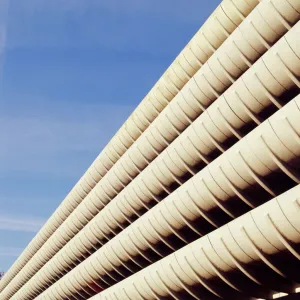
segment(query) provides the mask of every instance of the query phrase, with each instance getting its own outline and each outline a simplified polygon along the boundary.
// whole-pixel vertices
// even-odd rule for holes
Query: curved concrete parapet
[[[42,290],[52,282],[54,277],[63,275],[63,269],[71,263],[63,259],[71,250],[75,256],[71,256],[72,265],[76,265],[80,262],[82,255],[90,250],[85,249],[90,243],[96,247],[98,239],[102,239],[106,236],[114,236],[114,231],[118,232],[127,221],[141,214],[158,190],[163,191],[176,181],[181,184],[182,176],[189,172],[193,175],[193,168],[199,163],[206,163],[210,161],[215,150],[221,153],[225,150],[224,144],[229,141],[238,140],[242,137],[243,128],[249,130],[253,127],[248,124],[261,124],[261,116],[272,106],[277,109],[281,107],[283,102],[288,100],[287,92],[298,86],[297,76],[299,76],[300,64],[298,49],[300,44],[300,24],[298,24],[289,32],[260,59],[214,103],[152,163],[128,186],[129,191],[125,190],[119,194],[111,204],[106,208],[66,246],[54,260],[45,266],[48,275],[44,278],[39,271],[32,279],[30,284],[23,287],[29,291]],[[55,246],[58,240],[53,238],[53,244],[44,249],[44,256],[37,256],[35,260],[39,262],[47,259],[47,253],[53,249],[57,250]],[[71,231],[60,234],[62,238],[70,236]],[[254,86],[258,87],[253,95],[249,92]],[[92,234],[94,226],[96,226],[96,239]],[[149,189],[149,183],[155,186],[153,190]],[[72,223],[65,227],[70,230]],[[23,276],[25,272],[21,272],[18,276]],[[34,267],[30,264],[27,268]],[[144,186],[144,191],[140,190]],[[274,191],[269,194],[274,195]],[[76,214],[74,218],[79,218]],[[281,99],[282,95],[286,96]]]
[[[178,93],[181,89],[188,81],[199,69],[258,3],[259,0],[224,0],[208,19],[159,80],[116,134],[92,164],[86,172],[66,197],[54,213],[24,251],[0,282],[0,292],[7,285],[41,247],[78,205],[90,192],[95,186],[112,167],[126,152],[136,140]]]
[[[146,268],[90,299],[97,300],[120,299],[159,299],[165,296],[171,296],[176,299],[274,299],[279,293],[284,294],[299,292],[299,280],[300,254],[299,250],[300,238],[300,185],[294,188],[250,212],[232,221],[228,224],[201,238]],[[47,299],[41,297],[37,299]]]
[[[81,247],[81,258],[92,249],[94,240],[103,241],[103,246],[43,292],[37,299],[60,299],[61,295],[68,297],[85,297],[90,296],[120,281],[140,269],[160,259],[196,238],[206,234],[231,220],[269,200],[276,191],[275,187],[279,177],[284,190],[295,185],[300,182],[299,170],[300,166],[300,95],[251,132],[245,137],[184,184],[180,188],[105,244],[104,227],[110,226],[102,220],[107,218],[98,218],[98,228],[85,233],[85,239]],[[30,295],[31,291],[35,292],[37,279],[43,280],[52,275],[48,273],[67,257],[71,261],[79,252],[71,251],[80,243],[79,239],[75,244],[69,246],[69,250],[59,257],[59,253],[39,275],[15,295],[12,299],[21,299]],[[299,219],[299,212],[295,211],[294,219]],[[61,265],[60,272],[66,266]],[[285,290],[278,290],[291,292],[291,289]],[[116,223],[121,227],[123,223]],[[46,285],[47,281],[41,283]]]

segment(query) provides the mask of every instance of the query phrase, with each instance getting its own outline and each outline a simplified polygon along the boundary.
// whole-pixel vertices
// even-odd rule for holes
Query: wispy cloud
[[[73,176],[83,171],[88,165],[83,166],[78,160],[83,154],[93,160],[110,138],[130,113],[133,107],[127,106],[93,105],[77,104],[72,104],[72,111],[69,103],[62,103],[53,105],[50,101],[35,104],[27,100],[26,104],[33,108],[30,110],[20,107],[11,114],[0,113],[0,137],[2,145],[0,149],[0,162],[1,166],[0,177],[11,172],[30,171],[31,174],[38,173],[60,176]],[[62,160],[65,167],[61,168]],[[84,160],[85,165],[88,160]],[[98,111],[97,115],[94,111]]]
[[[75,0],[71,1],[67,0],[54,0],[50,1],[44,0],[28,0],[26,1],[10,0],[14,3],[18,4],[18,10],[29,14],[40,13],[45,11],[49,14],[54,12],[59,15],[62,12],[77,12],[83,15],[89,10],[94,9],[111,13],[118,15],[129,15],[127,16],[145,15],[148,17],[154,14],[157,18],[168,20],[177,20],[177,22],[189,21],[190,22],[196,22],[199,18],[199,9],[205,9],[206,4],[197,0],[189,0],[188,4],[181,0],[167,0],[163,1],[157,0],[128,0],[124,1],[120,0],[104,0],[100,1],[96,0]],[[212,5],[216,4],[215,6],[219,4],[220,0],[212,0]]]
[[[0,98],[2,94],[3,84],[3,72],[4,60],[6,45],[7,34],[8,26],[8,12],[9,0],[1,0],[0,3]]]
[[[0,205],[0,229],[2,246],[16,246],[25,245],[45,221],[39,218],[32,218],[25,215],[48,216],[71,187],[122,124],[136,105],[153,85],[158,77],[217,5],[221,0],[200,1],[196,0],[61,0],[0,0],[0,47],[5,50],[4,87],[3,97],[0,98],[0,186],[1,190]],[[12,260],[5,255],[18,255],[22,249],[0,247],[0,267],[7,269]],[[23,216],[15,216],[16,212],[22,212]]]
[[[199,28],[215,7],[219,4],[220,0],[203,1],[195,0],[189,0],[187,5],[186,1],[178,0],[100,0],[54,0],[50,1],[46,0],[11,0],[14,19],[10,21],[11,34],[7,44],[9,48],[28,47],[101,47],[121,51],[134,51],[148,53],[154,53],[153,48],[158,47],[157,54],[179,53],[180,48],[173,49],[173,45],[178,45],[176,39],[183,29],[188,27],[192,35]],[[185,43],[192,36],[186,35]],[[177,34],[173,36],[175,27]],[[40,32],[41,24],[44,29]]]
[[[6,36],[7,32],[8,20],[8,14],[9,0],[1,0],[0,3],[0,55],[1,53],[1,52],[5,46]]]
[[[0,246],[0,256],[9,257],[18,257],[21,253],[23,250],[23,248],[11,247],[6,247]]]
[[[22,216],[2,215],[0,213],[0,230],[8,231],[29,232],[35,233],[36,232],[40,229],[45,222],[45,220],[37,218],[27,217]],[[1,246],[0,248],[0,256],[1,254]]]

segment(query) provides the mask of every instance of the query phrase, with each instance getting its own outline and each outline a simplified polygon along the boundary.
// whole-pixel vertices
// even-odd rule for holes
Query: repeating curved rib
[[[233,212],[229,211],[216,197],[210,190],[208,187],[207,190],[214,201],[220,208],[220,205],[225,212],[227,214],[233,218],[235,216]],[[251,200],[250,199],[246,199],[244,194],[240,192],[239,193],[239,188],[235,188],[232,184],[228,186],[230,186],[235,195],[247,202],[250,206],[250,207],[254,205],[253,203],[251,204]],[[207,111],[213,110],[217,106],[218,109],[220,107],[219,103],[220,103],[222,99],[223,101],[227,106],[230,97],[228,97],[224,95],[224,98],[218,99],[215,106],[214,104],[210,107],[209,107]],[[265,63],[261,64],[260,62],[265,59],[267,61],[269,54],[270,56],[269,52],[259,60],[253,67],[259,69],[260,67],[265,65]],[[273,47],[277,47],[279,49],[285,46],[285,47],[289,47],[286,41],[286,39],[282,39]],[[183,136],[183,138],[187,131],[188,135],[192,130],[187,129],[178,139],[178,143],[177,140],[174,142],[176,146],[180,145],[183,146],[180,143],[181,136]],[[293,37],[296,35],[298,29],[298,25],[286,36]],[[174,174],[170,170],[169,168],[165,168],[169,171],[171,177],[169,178],[173,180],[174,180]],[[250,79],[247,72],[245,74],[241,79],[245,78],[247,79],[246,83]],[[162,160],[163,164],[166,166],[164,159],[163,153],[160,161],[160,156],[158,159],[160,162]],[[242,81],[242,83],[246,81],[238,80],[237,83],[237,87]],[[233,95],[230,91],[231,87],[225,94],[227,93],[231,95]],[[200,123],[202,116],[205,118],[205,115],[203,115],[199,117]],[[271,99],[268,99],[270,104],[269,105],[273,104],[272,103]],[[163,183],[159,183],[161,187],[164,187]],[[295,62],[300,59],[296,57],[295,57]],[[156,174],[156,180],[159,181],[159,178]],[[127,203],[130,203],[131,200],[126,200]],[[149,169],[151,165],[151,163],[147,169],[145,171],[148,169],[151,170],[151,168]],[[225,178],[226,183],[230,182]],[[253,82],[255,82],[255,78],[251,77],[253,78]],[[140,176],[144,174],[148,174],[143,172]],[[133,185],[135,181],[134,181],[130,184]],[[150,173],[154,173],[153,169]],[[178,153],[178,150],[173,152]],[[155,162],[156,168],[158,164],[156,163]],[[280,78],[278,78],[278,80],[283,80]],[[282,75],[283,77],[285,73],[283,73]],[[169,147],[168,149],[165,151],[169,151]],[[195,122],[199,121],[197,119]],[[229,194],[233,192],[228,192]],[[292,86],[290,82],[290,86]],[[232,87],[232,89],[234,88],[236,87]],[[224,131],[226,130],[224,127]],[[168,152],[166,152],[167,154],[168,156]],[[184,166],[183,164],[183,168],[184,170]],[[251,174],[255,174],[255,172],[253,173]],[[117,220],[116,218],[113,219]],[[263,95],[265,95],[264,92]],[[267,149],[266,146],[265,149]],[[125,189],[124,192],[126,192]],[[289,56],[289,51],[288,54]],[[226,126],[225,127],[228,129]]]
[[[232,10],[231,15],[226,16],[220,6],[216,9],[212,15],[196,34],[150,91],[132,114],[99,155],[86,172],[70,192],[36,237],[25,250],[17,261],[7,273],[0,283],[0,291],[2,291],[5,287],[24,266],[31,258],[34,254],[55,231],[58,227],[70,214],[69,207],[75,209],[79,203],[83,200],[112,167],[124,154],[152,122],[170,102],[186,83],[212,54],[215,50],[211,51],[211,44],[216,50],[228,36],[224,32],[224,27],[229,34],[236,28],[231,25],[227,26],[228,18],[238,16],[240,23],[242,20],[238,11],[241,10],[243,15],[248,15],[253,8],[257,5],[258,0],[251,0],[251,5],[245,6],[245,0],[239,0],[230,6],[235,7],[239,10]],[[205,32],[211,32],[211,30],[215,33],[207,38]],[[226,24],[219,23],[219,19],[222,19]],[[228,0],[224,0],[224,2],[231,2]],[[63,212],[62,217],[59,212]],[[208,40],[209,45],[205,44]],[[218,37],[217,40],[214,35]]]
[[[293,163],[298,160],[300,140],[299,128],[295,118],[298,114],[298,100],[285,107],[290,91],[300,86],[299,81],[299,24],[293,26],[299,20],[300,6],[299,0],[263,0],[251,14],[247,16],[258,0],[224,0],[196,37],[197,41],[203,41],[195,47],[188,45],[122,128],[116,135],[101,155],[71,192],[67,198],[0,283],[0,297],[7,299],[15,296],[19,299],[36,297],[42,292],[44,297],[58,297],[85,298],[99,292],[98,279],[108,286],[142,267],[138,260],[132,258],[132,248],[126,244],[121,252],[105,252],[115,240],[122,237],[128,228],[136,228],[139,239],[131,242],[138,255],[149,263],[153,262],[153,252],[160,257],[190,242],[180,228],[187,227],[195,236],[203,235],[203,230],[194,225],[194,221],[202,218],[213,226],[220,223],[212,211],[220,210],[223,215],[221,224],[260,204],[283,189],[274,185],[269,175],[275,172],[285,175],[291,185],[300,182],[298,166]],[[264,252],[250,236],[244,226],[242,233],[260,260],[284,279],[281,289],[290,293],[295,281],[290,281],[290,271]],[[153,279],[146,282],[156,300],[167,293],[178,299],[180,286],[193,298],[193,292],[183,280],[162,279],[160,271],[156,271],[155,289],[152,285]],[[237,296],[245,291],[229,275],[217,266],[206,250],[202,250],[208,263],[207,272],[214,273]],[[284,235],[268,212],[265,219],[278,239],[295,259],[299,258],[296,245]],[[150,209],[160,201],[165,205],[173,196],[178,185],[179,206],[174,203],[172,213]],[[94,278],[85,267],[100,250],[104,260],[98,263],[100,274],[93,267]],[[226,248],[228,255],[242,273],[253,283],[251,270],[235,260],[235,256]],[[262,113],[271,107],[280,111],[264,124]],[[144,221],[143,211],[158,212],[145,224],[133,222],[137,217]],[[200,189],[190,190],[189,182],[195,183],[194,178],[200,178]],[[244,139],[249,125],[253,126],[253,122],[260,126]],[[135,288],[141,298],[149,298],[144,294],[145,289]],[[262,196],[252,196],[253,189],[262,189]],[[181,200],[187,195],[192,204],[188,205]],[[84,266],[86,275],[74,271]],[[183,188],[190,191],[183,196],[180,192]],[[155,245],[159,240],[163,245],[162,250]],[[180,243],[168,240],[170,236],[177,239]],[[262,58],[255,62],[268,48],[269,50]],[[195,177],[186,183],[187,175]],[[211,286],[208,291],[218,295]],[[146,247],[152,250],[152,254],[147,253]],[[275,43],[288,30],[284,38]],[[236,208],[231,205],[238,200]],[[265,294],[259,286],[258,292]],[[250,67],[249,71],[239,78]]]
[[[66,280],[79,273],[83,276],[85,285],[90,286],[87,276],[82,274],[82,268],[93,264],[97,261],[101,262],[104,257],[110,257],[111,262],[102,266],[106,275],[110,274],[130,262],[134,263],[138,257],[141,258],[141,252],[151,251],[158,255],[158,259],[163,258],[164,254],[158,244],[162,243],[172,251],[176,251],[181,245],[170,244],[169,236],[177,237],[181,229],[186,227],[186,223],[181,222],[183,214],[186,219],[195,222],[207,222],[202,213],[197,214],[194,210],[192,215],[185,209],[196,201],[203,206],[209,204],[205,213],[211,216],[218,206],[200,186],[196,194],[192,183],[197,183],[201,178],[205,178],[207,182],[217,181],[221,190],[228,190],[228,195],[221,200],[230,212],[244,203],[243,199],[235,199],[239,195],[230,189],[228,181],[224,180],[224,174],[219,174],[219,165],[223,166],[238,165],[237,148],[241,151],[245,157],[251,158],[248,162],[252,168],[257,170],[266,164],[270,168],[264,168],[264,173],[260,175],[265,178],[271,173],[277,173],[280,169],[266,150],[262,145],[253,150],[249,149],[248,144],[256,144],[261,141],[260,136],[267,133],[268,140],[273,142],[273,153],[282,156],[286,163],[294,162],[299,164],[300,151],[300,144],[289,136],[287,138],[289,143],[283,152],[282,147],[282,138],[287,135],[288,131],[277,130],[273,128],[272,124],[278,124],[278,120],[282,120],[284,116],[290,120],[290,124],[300,133],[300,126],[299,122],[300,116],[300,95],[254,130],[209,165],[210,172],[205,168],[188,181],[174,193],[169,196],[146,213],[80,264],[40,295],[37,299],[42,299],[55,288],[59,282],[63,285]],[[275,273],[283,278],[283,289],[290,292],[294,285],[294,280],[290,282],[290,274],[271,257],[269,253],[264,251],[260,244],[261,240],[250,234],[251,228],[243,225],[232,229],[239,233],[239,239],[245,240],[252,250],[250,257],[256,257]],[[226,270],[210,255],[210,251],[203,245],[203,254],[207,261],[206,269],[216,275],[224,283],[239,292],[243,292],[244,287],[229,275],[233,266]],[[276,225],[276,229],[268,220],[267,224],[272,229],[269,234],[273,233],[277,240],[291,253],[294,258],[298,259],[296,249],[291,240],[284,235],[282,229],[273,214],[269,216]],[[244,180],[236,183],[242,191],[252,187],[262,187],[245,168],[236,169],[232,168],[227,173],[228,179],[236,177],[237,173]],[[226,242],[226,254],[230,253],[230,262],[235,264],[234,269],[236,268],[240,271],[256,286],[261,279],[253,280],[254,273],[239,260]],[[181,212],[180,216],[175,208],[175,203],[179,204],[181,194],[186,194],[186,189],[193,193],[195,200],[190,197],[185,199],[185,207],[176,205]],[[31,280],[24,287],[26,291],[32,291],[37,281]],[[259,285],[256,292],[264,293],[267,287]],[[127,250],[127,255],[123,256],[123,250],[118,246],[121,242]],[[298,160],[295,162],[295,156],[291,153],[290,148],[299,155]],[[270,198],[266,196],[260,200],[265,203]],[[225,240],[225,236],[218,239],[218,243]],[[215,228],[211,226],[205,233],[209,232]],[[17,294],[11,299],[19,299]],[[171,226],[165,226],[166,222]],[[255,202],[255,206],[260,205]],[[248,206],[248,211],[252,208]],[[256,155],[257,160],[253,159]],[[264,214],[264,223],[266,219]]]
[[[109,298],[111,294],[115,293],[122,297],[121,289],[127,293],[128,297],[134,299],[131,290],[133,282],[137,288],[144,285],[144,278],[152,276],[151,287],[159,297],[163,297],[189,289],[203,287],[210,293],[226,299],[235,299],[237,294],[240,299],[262,298],[271,299],[279,293],[295,293],[297,286],[299,288],[297,271],[293,271],[286,267],[282,275],[288,276],[288,280],[278,276],[273,264],[268,264],[271,259],[276,265],[291,264],[296,268],[300,266],[299,258],[293,255],[289,257],[289,253],[293,254],[294,250],[290,251],[289,247],[286,248],[286,240],[298,246],[300,242],[300,209],[295,210],[293,202],[300,192],[300,185],[294,188],[224,226],[190,244],[113,286],[92,298],[94,300]],[[266,212],[276,225],[281,237],[273,232],[271,222],[265,222]],[[177,269],[176,276],[185,280],[184,285],[175,284],[170,277]],[[169,291],[156,288],[161,285],[160,279],[157,274],[166,279]],[[247,235],[241,236],[239,230],[242,226]],[[144,293],[142,297],[149,299],[155,299]],[[256,251],[252,246],[253,240],[256,244]],[[283,261],[278,254],[285,256]],[[268,262],[264,258],[268,256]],[[238,295],[234,290],[238,289]]]

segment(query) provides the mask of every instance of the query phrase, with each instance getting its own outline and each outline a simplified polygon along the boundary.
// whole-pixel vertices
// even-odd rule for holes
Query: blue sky
[[[6,271],[97,155],[168,66],[218,4],[220,0],[73,0],[0,0],[0,203],[0,270]]]

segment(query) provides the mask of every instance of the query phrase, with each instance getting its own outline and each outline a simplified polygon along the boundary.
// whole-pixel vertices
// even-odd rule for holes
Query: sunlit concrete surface
[[[168,297],[172,299],[287,299],[296,297],[299,291],[300,243],[300,100],[300,0],[223,0],[92,164],[0,282],[0,299],[157,299]]]

